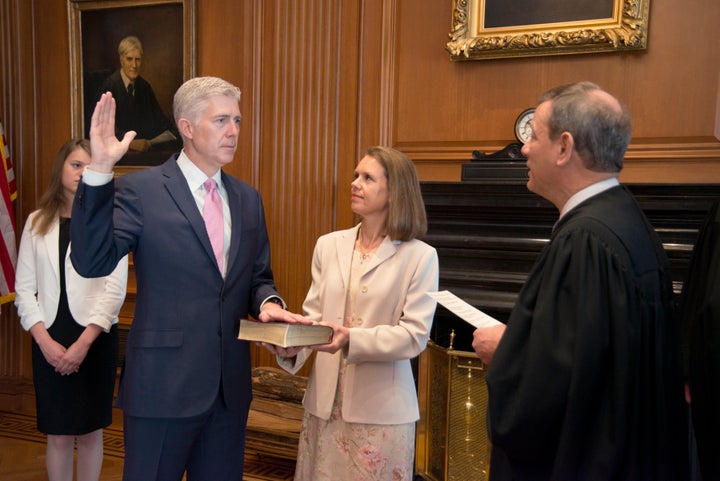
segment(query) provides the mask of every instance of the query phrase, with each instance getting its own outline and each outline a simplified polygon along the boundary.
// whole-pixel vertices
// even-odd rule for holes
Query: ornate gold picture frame
[[[120,40],[128,36],[135,36],[141,40],[143,51],[140,75],[151,84],[158,104],[172,123],[172,101],[174,93],[183,82],[195,75],[195,28],[195,0],[68,0],[70,36],[71,82],[71,106],[72,136],[77,137],[88,137],[90,117],[104,80],[120,68],[118,48]],[[168,152],[129,152],[117,165],[140,166],[156,165],[169,157]]]
[[[458,61],[542,55],[556,55],[645,49],[647,45],[649,0],[502,0],[452,0],[452,28],[446,48],[453,59]]]

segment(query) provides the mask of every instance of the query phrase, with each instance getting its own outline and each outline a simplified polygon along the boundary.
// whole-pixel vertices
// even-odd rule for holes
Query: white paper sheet
[[[484,328],[493,326],[502,323],[466,302],[447,290],[436,292],[427,292],[426,294],[435,300],[460,318],[476,328]]]

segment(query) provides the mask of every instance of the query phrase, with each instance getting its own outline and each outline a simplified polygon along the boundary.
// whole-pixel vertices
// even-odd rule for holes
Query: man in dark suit
[[[143,48],[139,39],[134,36],[129,36],[122,39],[119,44],[118,49],[120,68],[103,81],[99,89],[98,97],[106,92],[111,92],[116,103],[115,133],[119,140],[129,131],[135,131],[136,135],[130,145],[130,150],[138,151],[159,150],[179,150],[180,144],[175,127],[162,110],[150,83],[140,75],[140,71],[143,58]]]
[[[630,113],[617,99],[588,81],[554,88],[541,97],[532,122],[532,138],[521,148],[529,166],[527,189],[551,201],[561,212],[548,244],[541,252],[523,287],[506,324],[474,331],[473,349],[489,366],[486,378],[489,395],[489,423],[492,445],[490,477],[491,481],[650,480],[683,481],[688,479],[687,412],[683,397],[679,331],[668,261],[658,236],[631,194],[617,179],[631,135]]]
[[[211,76],[187,80],[175,93],[174,108],[177,126],[183,140],[183,150],[161,165],[113,179],[112,168],[124,154],[135,133],[127,133],[120,142],[114,132],[115,104],[111,94],[103,94],[93,114],[90,133],[93,154],[75,198],[72,228],[73,264],[83,276],[105,276],[125,254],[132,251],[137,285],[136,307],[127,343],[117,402],[124,412],[125,456],[124,480],[129,481],[179,481],[187,471],[187,481],[242,480],[245,429],[251,397],[251,369],[248,343],[236,339],[240,319],[250,314],[264,321],[304,322],[302,316],[284,310],[285,304],[275,290],[270,264],[270,250],[261,197],[255,189],[220,170],[233,160],[238,140],[240,91],[228,82]],[[202,211],[209,202],[222,212],[220,236],[213,236],[206,228]],[[210,199],[215,189],[204,185],[215,180],[220,200]]]

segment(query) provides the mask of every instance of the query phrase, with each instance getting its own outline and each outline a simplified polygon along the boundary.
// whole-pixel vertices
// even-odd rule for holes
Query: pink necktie
[[[223,219],[222,202],[217,190],[217,186],[214,179],[209,178],[203,184],[206,191],[206,195],[202,213],[219,269],[222,271],[223,265],[223,248],[224,238],[223,234],[224,226]]]

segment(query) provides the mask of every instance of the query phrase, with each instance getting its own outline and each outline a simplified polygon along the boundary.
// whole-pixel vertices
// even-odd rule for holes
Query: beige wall
[[[277,284],[293,310],[299,310],[309,283],[310,258],[315,239],[322,233],[353,224],[347,194],[355,162],[369,145],[386,144],[404,151],[416,161],[422,180],[460,180],[460,165],[469,159],[472,150],[494,152],[514,140],[513,125],[516,116],[550,86],[580,79],[594,80],[626,102],[634,116],[634,136],[622,180],[638,182],[720,182],[719,102],[720,34],[716,26],[720,13],[720,2],[709,0],[689,2],[653,0],[650,7],[649,41],[647,51],[454,62],[444,48],[451,25],[451,0],[197,0],[197,74],[223,76],[243,89],[241,143],[234,163],[226,170],[261,189],[266,206]],[[18,230],[34,206],[47,178],[50,163],[58,147],[70,136],[72,82],[67,0],[0,0],[2,41],[0,116],[8,133],[19,181]],[[19,402],[29,379],[28,337],[18,329],[13,307],[4,306],[0,328],[0,405]],[[269,365],[274,361],[263,352],[256,353],[256,362]]]

